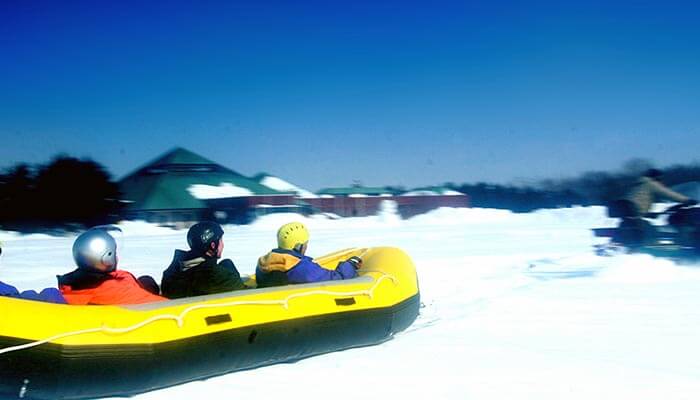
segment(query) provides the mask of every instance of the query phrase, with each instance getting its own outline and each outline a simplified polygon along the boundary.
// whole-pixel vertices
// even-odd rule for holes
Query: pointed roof
[[[139,168],[123,178],[122,182],[135,174],[147,171],[155,173],[182,171],[199,172],[226,172],[243,178],[244,176],[234,171],[220,165],[213,161],[181,147],[176,147]]]
[[[174,149],[164,154],[153,162],[151,164],[155,166],[165,166],[188,165],[218,165],[214,162],[204,157],[181,147],[175,147]]]
[[[150,162],[129,174],[119,181],[120,189],[123,193],[122,198],[130,203],[127,209],[134,210],[155,210],[194,209],[207,208],[203,199],[212,197],[197,195],[210,186],[212,193],[252,193],[249,195],[278,195],[283,193],[267,187],[234,171],[183,148],[177,147]]]

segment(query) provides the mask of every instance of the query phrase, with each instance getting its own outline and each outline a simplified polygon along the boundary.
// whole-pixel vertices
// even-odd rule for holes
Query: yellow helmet
[[[300,246],[308,242],[309,238],[309,234],[307,228],[301,223],[297,222],[293,222],[284,225],[278,230],[277,234],[278,248],[290,250],[296,249],[298,250]]]

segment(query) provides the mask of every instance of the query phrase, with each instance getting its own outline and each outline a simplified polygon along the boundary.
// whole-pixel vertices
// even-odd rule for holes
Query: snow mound
[[[510,211],[505,210],[474,208],[458,208],[442,207],[423,214],[413,217],[408,220],[410,223],[431,225],[442,224],[456,225],[465,224],[482,224],[508,221],[514,217],[514,213]]]
[[[455,208],[443,207],[414,217],[408,220],[412,223],[433,225],[438,224],[458,225],[463,224],[487,224],[504,223],[512,225],[528,224],[532,226],[573,225],[589,228],[600,226],[608,226],[614,224],[615,220],[607,217],[605,207],[594,206],[592,207],[578,207],[555,209],[543,209],[534,211],[530,213],[517,213],[507,210],[479,208]]]
[[[309,218],[303,215],[295,213],[274,213],[272,214],[264,215],[255,219],[248,227],[252,230],[264,230],[277,229],[284,224],[292,222],[301,222],[308,226]]]

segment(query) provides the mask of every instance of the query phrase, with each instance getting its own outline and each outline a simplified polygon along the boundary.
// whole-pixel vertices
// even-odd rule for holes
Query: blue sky
[[[410,187],[447,182],[517,182],[573,176],[583,171],[616,169],[631,158],[648,158],[659,166],[700,161],[700,6],[690,2],[457,2],[365,1],[137,2],[40,2],[8,1],[0,3],[0,168],[19,162],[40,163],[60,152],[92,158],[108,168],[118,178],[173,147],[182,146],[247,175],[265,171],[311,189],[346,185],[358,180],[367,185],[402,185]]]

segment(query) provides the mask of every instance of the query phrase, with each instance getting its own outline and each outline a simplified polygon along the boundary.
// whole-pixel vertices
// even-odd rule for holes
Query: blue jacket
[[[63,304],[67,303],[58,289],[54,288],[45,288],[39,293],[33,290],[24,291],[20,293],[15,287],[4,283],[0,281],[0,296],[5,296],[25,299]]]
[[[256,270],[256,279],[258,287],[274,286],[283,285],[291,283],[304,283],[346,279],[350,279],[356,277],[357,273],[354,266],[350,263],[346,261],[340,262],[334,271],[327,269],[314,262],[312,258],[292,250],[278,249],[273,250],[264,256],[260,257]]]

